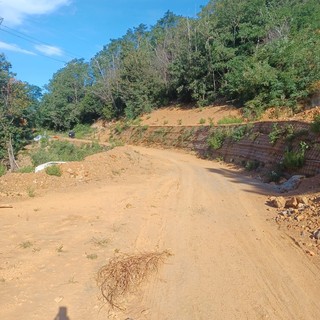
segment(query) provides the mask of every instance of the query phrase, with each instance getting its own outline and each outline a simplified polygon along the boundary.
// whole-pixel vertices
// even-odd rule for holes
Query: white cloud
[[[71,3],[71,0],[2,0],[0,3],[0,16],[4,19],[4,23],[12,26],[21,24],[26,16],[31,15],[42,14],[46,14],[51,13],[59,8],[59,7],[67,5]]]
[[[17,45],[15,44],[11,44],[0,41],[0,49],[2,50],[6,50],[21,53],[31,55],[36,55],[35,53],[21,48]]]
[[[49,56],[63,56],[63,51],[58,47],[47,45],[36,45],[35,48],[42,53],[43,53]]]

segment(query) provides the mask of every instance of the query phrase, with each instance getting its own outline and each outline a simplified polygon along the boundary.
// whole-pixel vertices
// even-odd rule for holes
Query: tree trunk
[[[13,149],[11,138],[11,135],[7,143],[7,148],[9,161],[10,167],[11,172],[13,172],[20,168],[19,167],[15,159]]]

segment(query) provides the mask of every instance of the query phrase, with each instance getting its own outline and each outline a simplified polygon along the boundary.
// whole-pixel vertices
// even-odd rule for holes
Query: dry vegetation
[[[162,265],[171,254],[168,250],[161,252],[151,252],[133,255],[125,254],[117,256],[111,259],[108,264],[101,268],[98,273],[97,282],[103,297],[112,308],[117,308],[121,310],[123,309],[120,303],[120,298],[126,296],[127,294],[135,292],[142,282],[148,279],[150,275],[156,273],[160,265]]]

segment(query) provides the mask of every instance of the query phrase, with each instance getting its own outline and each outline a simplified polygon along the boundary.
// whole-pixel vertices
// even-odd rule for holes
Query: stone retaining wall
[[[168,148],[179,148],[195,152],[202,157],[214,158],[220,158],[228,162],[233,162],[237,164],[245,165],[249,162],[254,162],[267,171],[273,170],[284,158],[285,151],[289,147],[295,151],[299,151],[301,140],[309,146],[305,153],[305,163],[303,167],[293,172],[310,176],[320,173],[320,134],[313,133],[310,129],[310,124],[296,121],[284,121],[276,123],[270,122],[261,122],[239,125],[217,126],[133,126],[121,133],[118,137],[126,143],[133,144],[138,144],[150,146],[160,146]],[[247,132],[239,141],[235,141],[230,135],[226,138],[221,148],[215,150],[208,145],[208,138],[214,134],[217,130],[231,130],[245,125]],[[270,135],[276,130],[281,131],[279,138],[272,145]]]

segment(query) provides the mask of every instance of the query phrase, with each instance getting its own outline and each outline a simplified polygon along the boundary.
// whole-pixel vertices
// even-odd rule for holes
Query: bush
[[[62,174],[60,167],[56,165],[52,165],[54,166],[50,166],[45,169],[45,172],[49,175],[60,177]]]
[[[207,142],[209,146],[215,150],[220,149],[222,146],[225,139],[227,135],[225,130],[215,130],[212,135],[208,138]]]
[[[271,144],[274,145],[279,138],[280,138],[283,133],[283,132],[279,127],[278,129],[278,124],[276,123],[274,123],[272,129],[272,131],[270,132],[268,136]]]
[[[233,128],[230,132],[231,137],[233,141],[237,142],[239,141],[246,135],[247,131],[247,126],[240,126]]]

